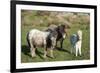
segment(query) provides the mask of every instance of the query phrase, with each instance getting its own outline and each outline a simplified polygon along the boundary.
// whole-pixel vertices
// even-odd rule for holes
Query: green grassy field
[[[88,22],[86,25],[85,21],[83,21],[82,22],[84,22],[85,25],[81,25],[83,24],[81,23],[80,24],[81,20],[78,22],[74,21],[73,22],[70,26],[71,28],[67,31],[69,31],[69,36],[74,33],[76,33],[78,29],[81,29],[83,32],[82,48],[82,56],[77,56],[77,57],[73,54],[70,53],[70,51],[72,47],[70,43],[70,39],[71,38],[67,37],[66,38],[64,41],[63,45],[63,49],[54,49],[54,54],[55,58],[51,58],[50,55],[50,53],[48,53],[48,56],[46,60],[43,58],[44,51],[42,50],[45,48],[41,48],[41,47],[37,49],[36,53],[36,57],[34,58],[31,57],[30,51],[27,44],[26,37],[28,31],[35,28],[41,30],[45,30],[43,29],[48,28],[47,26],[47,22],[49,21],[47,21],[42,25],[43,24],[36,25],[32,25],[31,23],[33,20],[35,24],[36,23],[36,19],[38,19],[36,15],[35,16],[36,11],[35,13],[34,10],[32,15],[34,16],[28,15],[31,21],[28,20],[27,23],[30,22],[29,24],[25,24],[26,20],[25,22],[22,18],[21,34],[21,61],[22,63],[35,62],[40,62],[51,61],[49,62],[54,61],[62,61],[77,60],[85,60],[90,59],[90,30]],[[42,16],[44,17],[39,16],[37,16],[41,18],[38,18],[43,20],[49,17],[50,16]],[[27,18],[27,14],[26,15],[24,10],[22,13],[24,20],[25,18],[26,16]],[[60,47],[59,44],[58,42],[58,47]],[[25,12],[27,13],[29,12]]]

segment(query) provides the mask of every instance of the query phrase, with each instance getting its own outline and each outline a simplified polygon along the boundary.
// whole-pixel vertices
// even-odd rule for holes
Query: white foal
[[[78,39],[78,40],[75,45],[75,48],[76,52],[75,50],[76,54],[75,55],[77,56],[79,52],[80,57],[82,53],[81,52],[82,40],[82,31],[80,30],[77,31]]]

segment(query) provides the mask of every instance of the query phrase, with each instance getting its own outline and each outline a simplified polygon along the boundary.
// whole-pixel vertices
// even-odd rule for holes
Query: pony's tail
[[[29,31],[27,34],[27,37],[26,37],[29,48],[30,48],[29,36]]]

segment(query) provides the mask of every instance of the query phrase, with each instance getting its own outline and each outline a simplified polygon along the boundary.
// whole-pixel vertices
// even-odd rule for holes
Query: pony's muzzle
[[[65,39],[66,35],[67,34],[63,34],[63,39]]]

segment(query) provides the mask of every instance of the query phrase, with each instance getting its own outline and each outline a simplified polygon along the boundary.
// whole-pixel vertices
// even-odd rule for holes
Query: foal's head
[[[77,33],[79,40],[82,40],[82,30],[78,30]]]

